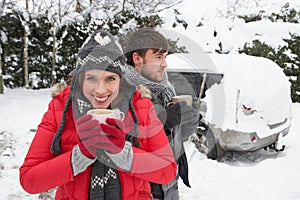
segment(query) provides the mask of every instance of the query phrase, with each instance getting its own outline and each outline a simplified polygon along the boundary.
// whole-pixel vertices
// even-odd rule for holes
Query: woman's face
[[[120,83],[120,77],[118,74],[111,72],[103,70],[96,69],[86,70],[85,72],[83,84],[83,92],[85,96],[95,108],[100,109],[104,109],[108,107],[114,99],[118,96]]]

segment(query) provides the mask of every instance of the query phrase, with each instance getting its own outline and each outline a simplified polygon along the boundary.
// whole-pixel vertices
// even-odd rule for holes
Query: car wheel
[[[225,152],[224,151],[218,142],[213,133],[211,129],[212,128],[208,128],[207,132],[206,133],[206,139],[208,150],[207,157],[214,160],[221,161],[223,157]]]

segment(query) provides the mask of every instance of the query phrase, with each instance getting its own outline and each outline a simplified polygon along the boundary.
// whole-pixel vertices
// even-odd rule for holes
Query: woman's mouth
[[[108,96],[100,96],[102,97],[93,95],[93,97],[98,103],[102,103],[106,101],[107,101],[107,99],[109,98],[109,94]]]

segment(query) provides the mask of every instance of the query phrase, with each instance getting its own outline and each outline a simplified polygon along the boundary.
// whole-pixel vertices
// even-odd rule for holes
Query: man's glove
[[[202,118],[200,112],[200,103],[197,101],[196,101],[192,103],[192,107],[193,107],[192,111],[190,113],[191,118],[189,119],[191,120],[186,123],[182,124],[181,128],[182,132],[182,140],[185,141],[189,138],[192,134],[197,132],[197,127],[199,123],[199,118]]]
[[[166,110],[167,118],[165,124],[165,128],[169,129],[179,125],[185,124],[191,121],[194,121],[193,110],[194,110],[192,106],[187,105],[185,101],[180,101],[180,102],[173,104],[167,107],[166,106]]]
[[[103,124],[97,124],[100,123],[96,120],[92,120],[92,116],[88,114],[80,118],[76,121],[76,125],[79,138],[78,139],[78,145],[82,153],[86,156],[90,158],[95,158],[96,156],[97,149],[101,149],[106,150],[110,153],[115,154],[120,152],[123,148],[125,143],[125,139],[126,133],[121,130],[124,126],[123,122],[119,120],[111,118],[107,118],[105,122],[109,125]]]

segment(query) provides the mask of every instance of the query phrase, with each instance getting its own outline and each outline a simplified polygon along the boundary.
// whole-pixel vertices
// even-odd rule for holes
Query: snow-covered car
[[[220,160],[226,151],[255,151],[263,148],[277,151],[285,149],[281,139],[288,134],[291,124],[292,113],[291,111],[290,84],[282,69],[275,63],[269,59],[239,54],[206,54],[205,56],[182,54],[172,54],[167,57],[168,66],[167,70],[170,80],[175,87],[178,94],[191,94],[198,97],[202,92],[200,111],[203,117],[199,125],[198,136],[204,135],[206,139],[205,144],[208,148],[206,152],[209,158]]]

